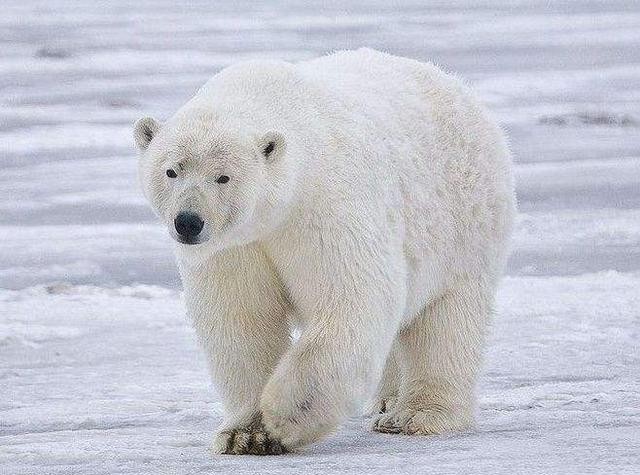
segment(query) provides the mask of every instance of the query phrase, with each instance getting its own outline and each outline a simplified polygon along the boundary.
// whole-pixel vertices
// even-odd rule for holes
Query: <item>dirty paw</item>
[[[382,415],[374,419],[374,421],[371,428],[375,431],[385,433],[401,433],[403,427],[402,422],[395,417],[395,415],[383,412],[382,411]]]
[[[231,429],[222,431],[215,435],[211,450],[215,453],[221,454],[244,455],[242,454],[259,455],[278,455],[288,452],[281,442],[276,438],[270,436],[261,423],[247,427]]]
[[[473,423],[470,417],[457,416],[450,411],[441,407],[435,407],[418,410],[394,410],[389,413],[383,414],[374,421],[372,428],[375,431],[385,433],[400,433],[410,435],[425,435],[438,434],[460,430],[467,428]]]

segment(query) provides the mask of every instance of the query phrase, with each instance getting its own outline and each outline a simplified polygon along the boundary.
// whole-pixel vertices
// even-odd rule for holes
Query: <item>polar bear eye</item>
[[[220,184],[224,184],[230,181],[230,177],[226,175],[222,175],[215,181]]]
[[[270,155],[272,151],[273,151],[275,147],[275,143],[272,141],[266,145],[266,146],[263,151],[263,154],[266,156]]]
[[[177,177],[177,173],[172,169],[168,169],[167,171],[166,169],[166,175],[170,178],[175,178]]]

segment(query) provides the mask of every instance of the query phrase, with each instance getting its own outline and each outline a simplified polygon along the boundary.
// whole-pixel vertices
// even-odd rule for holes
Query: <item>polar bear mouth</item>
[[[190,245],[197,245],[202,243],[206,241],[206,239],[192,238],[185,238],[181,236],[174,236],[174,239],[181,244]]]

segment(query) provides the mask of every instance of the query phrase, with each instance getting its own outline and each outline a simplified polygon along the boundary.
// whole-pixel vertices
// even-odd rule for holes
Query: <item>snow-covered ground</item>
[[[0,474],[229,473],[546,473],[640,473],[640,118],[640,3],[634,0],[570,1],[426,1],[270,2],[106,2],[5,0],[0,7],[0,451]],[[299,60],[333,50],[364,45],[435,62],[469,79],[509,133],[515,155],[521,213],[480,388],[479,426],[475,432],[444,437],[414,438],[371,433],[366,419],[352,418],[335,436],[300,453],[281,457],[212,457],[205,448],[220,417],[220,405],[184,315],[168,237],[149,212],[139,192],[130,130],[133,119],[148,113],[164,119],[221,67],[239,60],[265,56]]]

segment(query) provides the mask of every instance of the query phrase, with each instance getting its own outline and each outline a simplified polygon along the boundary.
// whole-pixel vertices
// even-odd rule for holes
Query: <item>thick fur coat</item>
[[[189,313],[208,358],[213,379],[224,401],[226,416],[213,441],[214,452],[274,454],[301,447],[328,434],[367,397],[371,397],[375,431],[427,435],[467,428],[473,422],[474,390],[499,277],[505,261],[515,210],[510,158],[502,133],[463,84],[432,65],[365,49],[348,51],[297,64],[267,61],[241,63],[219,72],[164,125],[148,117],[137,122],[134,135],[140,151],[140,173],[145,195],[178,242],[175,246]],[[291,338],[294,327],[300,336]]]

